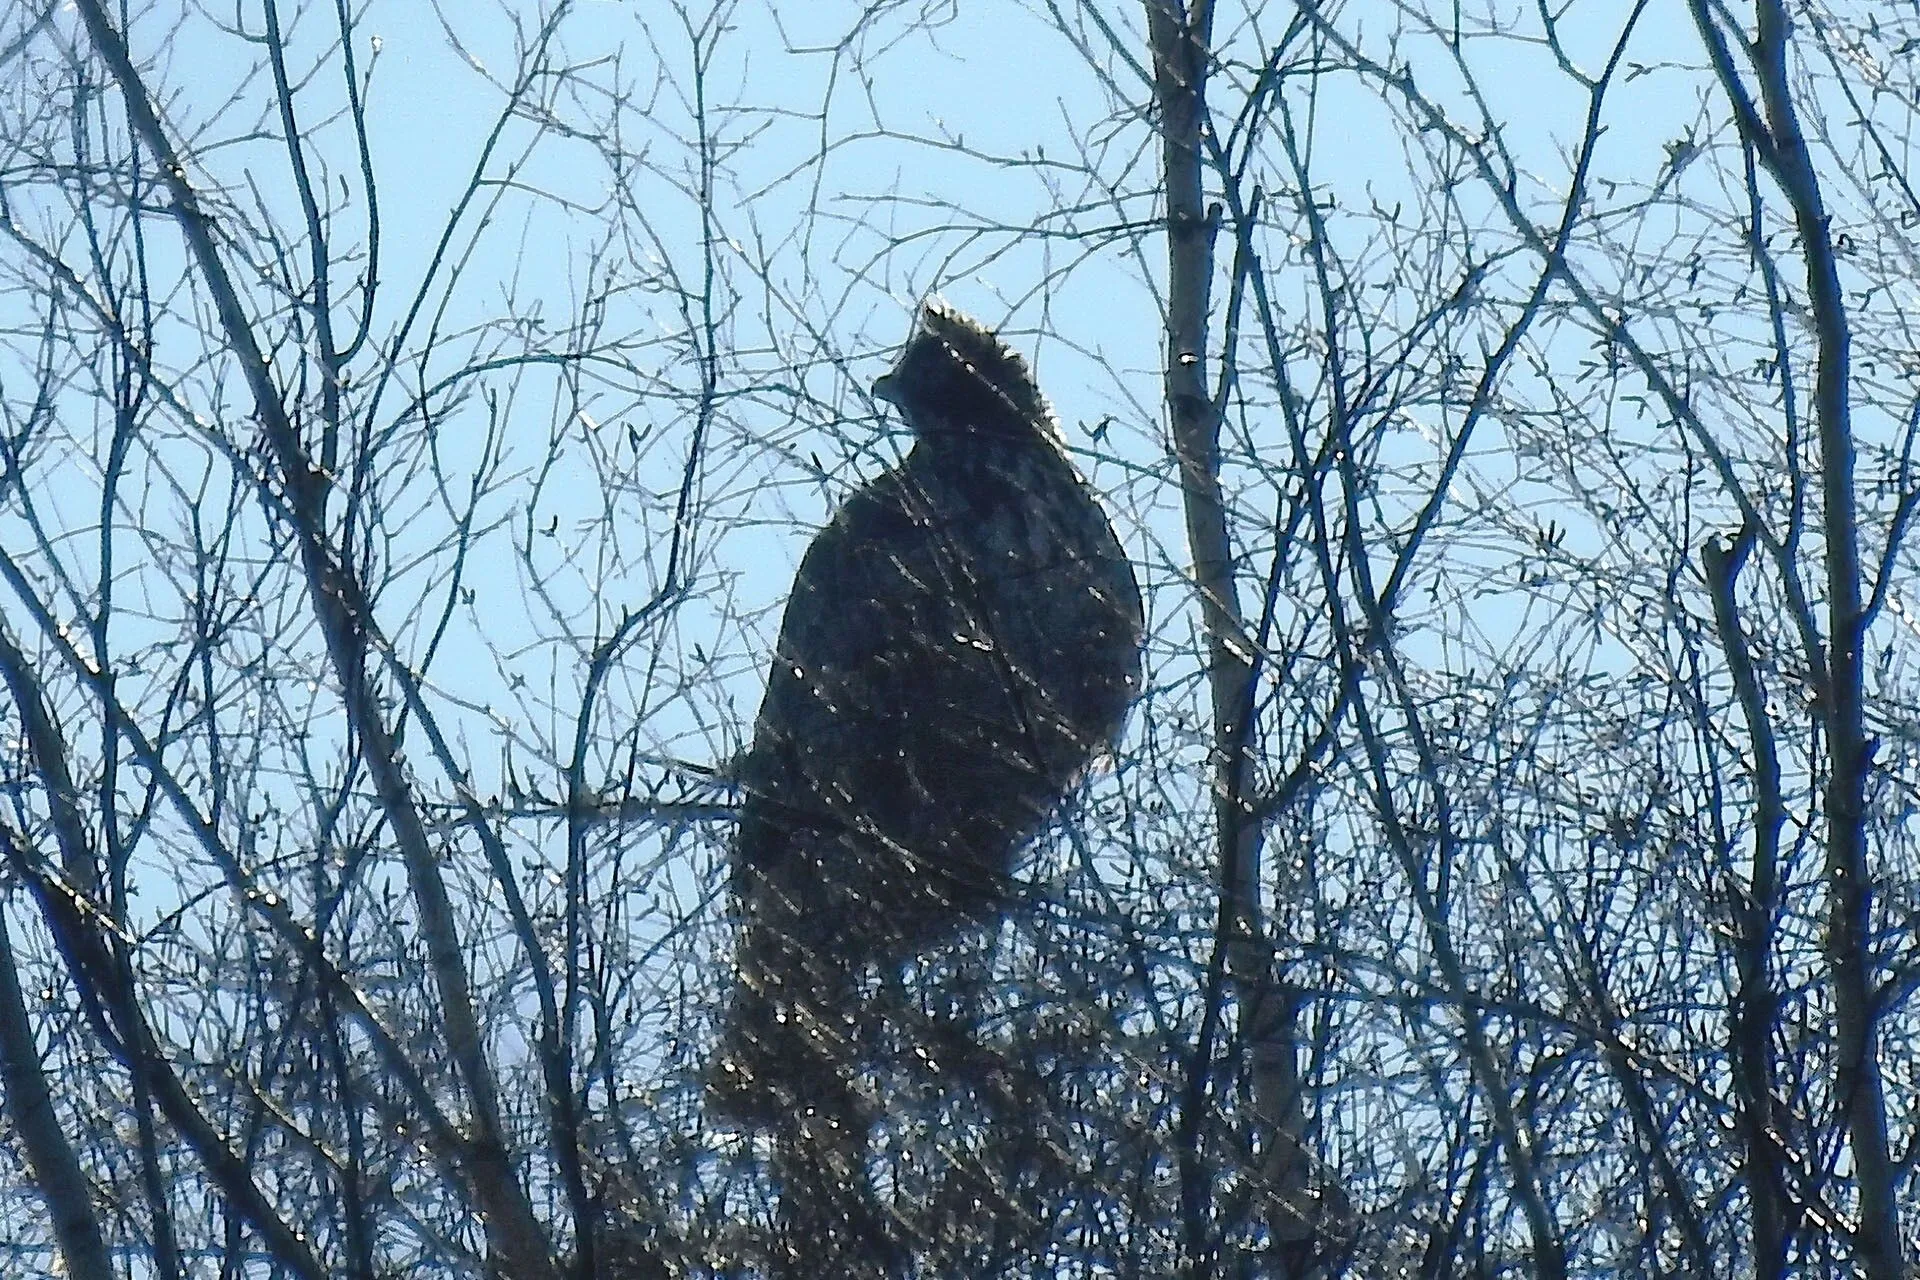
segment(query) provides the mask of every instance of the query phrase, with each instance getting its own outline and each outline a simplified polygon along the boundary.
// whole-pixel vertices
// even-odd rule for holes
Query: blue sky
[[[792,563],[837,500],[904,445],[865,393],[930,289],[999,325],[1033,357],[1082,466],[1105,494],[1156,598],[1157,649],[1170,675],[1189,670],[1197,647],[1182,581],[1186,559],[1160,414],[1158,148],[1138,106],[1146,99],[1136,6],[1060,7],[1090,49],[1103,48],[1096,12],[1130,44],[1091,65],[1040,5],[779,4],[675,5],[578,3],[559,26],[551,61],[570,73],[527,94],[548,116],[507,122],[483,168],[488,182],[465,209],[369,429],[415,431],[407,397],[479,355],[564,347],[584,311],[621,364],[588,366],[578,387],[539,369],[488,381],[500,399],[451,405],[387,487],[404,575],[388,627],[417,639],[437,615],[449,563],[431,551],[455,524],[462,480],[488,470],[464,582],[475,594],[433,670],[447,695],[490,708],[495,732],[516,742],[516,762],[564,753],[579,654],[662,585],[672,504],[695,430],[705,430],[694,490],[699,521],[683,551],[701,589],[622,671],[650,753],[705,764],[739,747]],[[538,18],[532,11],[375,4],[355,30],[382,226],[375,342],[396,334],[494,127]],[[292,236],[298,212],[256,42],[154,10],[131,33],[204,180],[233,213],[235,261],[259,252],[247,229],[266,216]],[[1352,76],[1320,78],[1310,161],[1330,216],[1390,331],[1433,300],[1395,278],[1401,263],[1364,244],[1375,208],[1418,208],[1432,193],[1384,99]],[[1588,106],[1543,45],[1522,35],[1462,46],[1517,164],[1520,195],[1550,213]],[[337,315],[351,318],[367,243],[329,7],[291,18],[289,59],[312,164],[334,207]],[[1644,184],[1701,109],[1698,81],[1659,62],[1693,41],[1675,6],[1659,6],[1636,40],[1633,110],[1612,109],[1596,173]],[[1213,87],[1213,104],[1229,122],[1249,72],[1292,11],[1275,6],[1221,15],[1218,44],[1230,65]],[[686,392],[698,383],[697,320],[671,292],[698,285],[709,243],[720,311],[711,354],[722,411],[703,429]],[[1466,123],[1478,112],[1436,38],[1414,32],[1380,48],[1417,61],[1423,88]],[[1264,262],[1281,309],[1310,317],[1316,301],[1295,245],[1275,236]],[[1619,16],[1579,6],[1559,32],[1574,63],[1597,70]],[[705,58],[704,104],[716,166],[704,209],[694,134],[696,56]],[[159,352],[183,369],[199,359],[195,342],[177,330]],[[81,475],[69,519],[79,529],[93,519],[92,483]],[[1491,216],[1470,182],[1455,195],[1466,219]],[[1410,464],[1440,447],[1429,431],[1406,433]],[[693,677],[659,706],[661,666]],[[163,226],[149,248],[164,261],[179,251]],[[354,371],[362,390],[383,365],[367,355]],[[278,365],[292,386],[297,353],[282,347]],[[1255,487],[1245,497],[1254,512],[1273,506]],[[1285,198],[1285,172],[1261,175]]]
[[[1101,846],[1164,859],[1131,886],[1166,907],[1170,868],[1187,868],[1204,904],[1208,720],[1197,619],[1161,402],[1159,150],[1146,117],[1138,0],[1055,6],[1097,48],[1096,14],[1115,25],[1126,48],[1089,64],[1041,1],[692,5],[584,1],[568,10],[544,77],[480,163],[537,11],[373,0],[351,39],[363,75],[383,230],[372,342],[351,371],[357,423],[381,438],[362,493],[384,628],[411,664],[437,642],[429,693],[481,795],[507,795],[506,770],[550,798],[572,746],[585,655],[677,572],[690,594],[636,630],[592,719],[590,783],[675,779],[675,762],[713,766],[743,745],[794,561],[836,502],[905,446],[867,391],[930,289],[997,325],[1033,357],[1078,461],[1104,496],[1152,594],[1154,690],[1130,727],[1156,774],[1128,795],[1171,800],[1166,811]],[[1678,635],[1702,621],[1697,549],[1729,507],[1697,448],[1627,374],[1610,380],[1592,321],[1559,295],[1504,384],[1402,607],[1399,651],[1466,722],[1485,712],[1489,742],[1449,742],[1470,767],[1482,746],[1533,750],[1565,791],[1510,852],[1544,896],[1569,875],[1617,911],[1638,864],[1607,884],[1580,832],[1663,746],[1600,739],[1656,701]],[[1406,403],[1364,422],[1380,439],[1363,564],[1376,564],[1426,493],[1462,407],[1433,389],[1450,354],[1469,380],[1540,268],[1458,146],[1409,120],[1391,86],[1301,59],[1289,64],[1319,211],[1347,266],[1340,354],[1392,378],[1396,341],[1477,264],[1488,306],[1438,316]],[[1743,239],[1739,160],[1682,5],[1654,0],[1610,94],[1575,265],[1674,366],[1698,374],[1699,411],[1758,489],[1779,482],[1781,401],[1756,361],[1771,339]],[[247,458],[256,428],[163,208],[144,221],[162,315],[154,357],[198,421],[157,411],[144,421],[111,535],[123,572],[116,644],[150,664],[119,687],[157,717],[185,647],[185,537],[235,499],[262,599],[245,601],[219,689],[237,739],[274,698],[314,708],[315,721],[261,732],[263,793],[298,790],[304,752],[337,777],[340,716],[297,567],[271,564],[274,529],[211,436]],[[307,278],[295,200],[258,41],[217,27],[228,15],[162,4],[137,16],[131,42],[222,221],[229,263],[269,320],[276,368],[304,425],[313,424],[312,366],[262,277]],[[1505,5],[1508,35],[1461,31],[1459,57],[1404,4],[1322,5],[1371,57],[1406,66],[1472,143],[1489,122],[1513,157],[1515,198],[1542,223],[1556,218],[1588,106],[1572,72],[1597,73],[1627,5],[1570,4],[1550,46],[1536,6]],[[86,361],[58,397],[30,488],[55,561],[78,586],[45,588],[68,623],[93,585],[110,414]],[[327,5],[314,5],[290,30],[298,109],[332,224],[337,319],[356,317],[367,217]],[[1327,432],[1325,333],[1292,175],[1271,143],[1251,176],[1269,195],[1261,248],[1309,432]],[[1229,493],[1248,546],[1248,613],[1295,476],[1273,379],[1256,351],[1230,421]],[[630,914],[636,942],[720,916],[700,901],[722,840],[661,826],[598,847],[653,904]],[[1335,941],[1383,961],[1348,975],[1357,990],[1430,975],[1405,903],[1371,883],[1317,886],[1342,909],[1407,926]],[[1297,5],[1222,9],[1214,104],[1225,122]],[[30,400],[42,294],[13,287],[33,274],[0,244],[0,397]],[[8,178],[10,216],[84,269],[73,183]],[[1912,378],[1893,361],[1910,274],[1858,302],[1882,312],[1879,408],[1862,404],[1867,444],[1884,444]],[[1311,565],[1275,643],[1312,695],[1334,648]],[[204,866],[155,862],[144,911],[203,903],[212,932],[240,911]],[[505,821],[530,892],[551,901],[562,848],[551,811]],[[1866,166],[1831,176],[1840,225],[1906,245]],[[1376,799],[1357,766],[1325,785],[1345,789],[1326,849],[1374,851]],[[678,1031],[686,955],[668,949],[645,965],[654,1053]],[[1529,520],[1559,528],[1569,582],[1527,581]],[[262,856],[303,870],[314,818],[257,825]],[[1722,149],[1649,201],[1674,144],[1711,134]],[[1276,758],[1293,749],[1312,696],[1274,704]],[[1510,873],[1488,861],[1462,871],[1462,918]],[[471,859],[451,858],[487,938],[490,882]],[[271,688],[244,660],[257,639],[302,689]],[[427,289],[430,261],[477,165],[484,174]],[[34,546],[16,506],[0,506],[0,547]],[[408,749],[425,794],[449,790],[416,739]],[[1400,1103],[1361,1062],[1353,1089],[1386,1108]],[[714,169],[704,195],[695,111],[704,110]],[[1358,1015],[1399,1036],[1392,999]],[[1800,694],[1790,656],[1777,679],[1782,705]],[[466,520],[473,543],[458,562],[447,545]],[[697,109],[693,60],[711,52]],[[1849,128],[1839,103],[1816,126]],[[411,400],[434,387],[426,424]],[[714,315],[696,295],[711,272]]]

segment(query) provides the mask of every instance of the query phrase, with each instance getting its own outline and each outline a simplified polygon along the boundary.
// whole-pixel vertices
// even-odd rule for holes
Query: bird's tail
[[[836,1116],[851,1124],[858,1110],[854,1084],[858,1063],[852,981],[842,969],[765,921],[749,922],[738,950],[737,983],[720,1041],[706,1071],[705,1089],[710,1116],[751,1128],[777,1127],[784,1118],[808,1112]]]

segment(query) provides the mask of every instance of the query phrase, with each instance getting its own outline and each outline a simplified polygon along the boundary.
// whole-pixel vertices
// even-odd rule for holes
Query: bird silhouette
[[[949,305],[926,303],[898,360],[873,393],[896,406],[916,439],[905,460],[850,496],[807,549],[790,593],[751,746],[738,771],[744,795],[732,854],[738,984],[707,1085],[717,1113],[760,1126],[803,1112],[855,1125],[849,1092],[860,1049],[858,978],[868,964],[895,965],[1005,911],[1014,859],[1117,732],[1140,685],[1141,602],[1131,567],[1096,497],[1063,453],[1055,420],[1024,359],[991,331]]]

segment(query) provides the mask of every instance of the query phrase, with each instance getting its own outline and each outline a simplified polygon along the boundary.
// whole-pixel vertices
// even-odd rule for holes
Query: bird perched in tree
[[[898,963],[1003,910],[1014,857],[1118,730],[1140,683],[1141,601],[1128,560],[1096,498],[1063,453],[1054,419],[1024,359],[978,322],[939,302],[927,303],[894,369],[875,383],[874,394],[897,407],[916,440],[904,461],[852,495],[807,549],[791,591],[751,748],[739,769],[744,797],[733,853],[739,983],[709,1088],[719,1110],[758,1123],[843,1088],[853,1060],[855,980],[867,963]]]

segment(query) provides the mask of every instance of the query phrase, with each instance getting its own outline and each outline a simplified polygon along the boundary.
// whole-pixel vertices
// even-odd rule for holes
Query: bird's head
[[[984,325],[940,300],[930,300],[921,306],[914,329],[893,369],[873,384],[873,395],[897,406],[916,435],[925,436],[956,432],[985,434],[1016,438],[1038,435],[1051,441],[1057,433],[1052,413],[1024,358]]]

